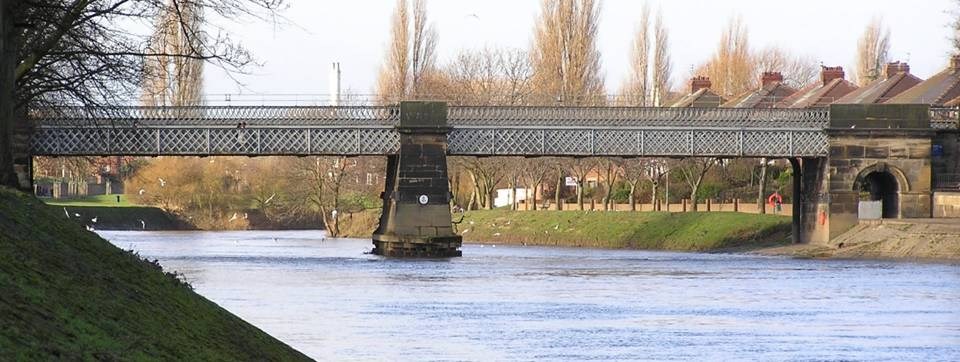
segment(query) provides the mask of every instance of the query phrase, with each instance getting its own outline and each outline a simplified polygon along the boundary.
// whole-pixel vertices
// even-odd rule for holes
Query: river
[[[317,360],[677,360],[960,360],[960,266],[886,261],[802,260],[759,256],[464,244],[463,257],[446,260],[397,260],[363,254],[371,248],[370,240],[322,239],[319,231],[160,232],[103,231],[99,233],[117,246],[160,261],[164,269],[182,272],[197,292]]]

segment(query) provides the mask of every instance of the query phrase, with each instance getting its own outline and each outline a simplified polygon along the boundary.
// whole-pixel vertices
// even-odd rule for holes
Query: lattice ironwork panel
[[[117,128],[111,130],[113,142],[111,148],[112,154],[137,155],[143,155],[156,154],[158,150],[157,138],[159,130],[154,128]]]
[[[825,109],[757,109],[731,108],[677,108],[655,107],[571,107],[488,106],[484,107],[449,107],[448,124],[455,126],[494,126],[503,125],[519,127],[550,126],[595,127],[733,127],[778,128],[822,128],[827,126],[829,119],[829,111]]]
[[[829,143],[827,135],[823,132],[811,131],[799,131],[793,133],[792,139],[793,143],[793,150],[794,156],[824,156],[828,154],[829,150]]]
[[[691,143],[691,132],[679,130],[650,130],[643,133],[643,155],[660,156],[683,156],[692,154]]]
[[[694,132],[694,154],[706,156],[735,156],[740,154],[740,148],[741,144],[740,139],[740,131],[703,130]]]
[[[257,129],[221,129],[206,129],[205,132],[209,134],[209,143],[206,142],[207,134],[203,134],[204,140],[204,144],[203,149],[204,153],[214,154],[218,155],[255,154],[259,153],[259,137]]]
[[[207,154],[207,144],[206,129],[202,128],[162,128],[160,134],[160,154],[188,155]]]
[[[370,129],[361,129],[361,149],[363,154],[384,155],[397,153],[399,149],[400,139],[399,133],[395,130],[391,128],[372,128]]]
[[[777,156],[786,157],[791,155],[790,131],[746,131],[744,134],[744,156],[751,156],[764,157]]]
[[[303,155],[308,154],[308,132],[306,129],[284,128],[265,128],[260,130],[260,152],[264,154],[285,155]]]
[[[65,155],[93,155],[108,154],[110,143],[110,134],[109,130],[94,128],[67,128],[53,129],[41,128],[36,131],[32,138],[32,143],[36,154]]]
[[[496,130],[492,129],[474,128],[458,128],[451,130],[448,134],[448,153],[456,155],[493,155],[495,150]]]
[[[106,127],[127,126],[174,126],[188,124],[211,126],[238,126],[242,124],[248,127],[267,125],[274,126],[330,126],[334,125],[357,126],[395,126],[399,120],[399,107],[395,106],[198,106],[176,107],[152,107],[121,106],[117,107],[58,107],[35,109],[29,111],[29,118],[41,125],[102,126]]]
[[[544,153],[548,155],[593,155],[593,139],[591,130],[575,129],[545,130],[545,146]]]
[[[543,154],[544,146],[544,139],[545,135],[543,130],[525,129],[503,129],[501,130],[496,130],[496,154],[505,155],[536,155]]]
[[[342,154],[351,155],[360,153],[360,141],[359,134],[357,129],[317,128],[319,129],[311,129],[311,154],[328,154],[333,155]]]
[[[594,131],[594,154],[601,155],[621,156],[636,155],[640,155],[641,132],[637,130],[615,130],[603,129]]]

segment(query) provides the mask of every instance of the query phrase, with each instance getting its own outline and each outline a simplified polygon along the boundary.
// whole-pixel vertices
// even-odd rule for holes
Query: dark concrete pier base
[[[462,238],[454,232],[451,218],[449,185],[447,175],[446,153],[447,145],[446,104],[437,102],[402,102],[400,109],[400,150],[396,155],[388,156],[385,190],[381,196],[383,200],[383,208],[378,229],[373,233],[374,254],[393,257],[459,257]]]

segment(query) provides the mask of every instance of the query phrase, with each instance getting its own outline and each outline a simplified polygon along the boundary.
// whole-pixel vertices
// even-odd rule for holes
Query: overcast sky
[[[825,65],[842,65],[849,70],[853,66],[857,40],[867,23],[875,16],[881,16],[892,32],[891,58],[910,62],[913,74],[926,78],[942,69],[950,52],[947,10],[953,6],[953,0],[801,0],[797,1],[759,0],[707,1],[688,0],[650,1],[651,5],[662,8],[665,23],[670,32],[675,85],[689,77],[691,68],[707,59],[715,49],[720,33],[731,17],[741,15],[748,28],[752,48],[777,45],[796,53],[809,56]],[[328,94],[331,62],[341,62],[342,90],[360,94],[370,94],[389,39],[388,27],[395,0],[353,0],[345,1],[287,0],[290,6],[282,14],[289,24],[276,25],[264,22],[217,23],[251,50],[263,67],[249,68],[253,75],[237,77],[244,85],[240,86],[216,69],[208,68],[205,78],[206,93]],[[528,48],[532,40],[532,31],[539,7],[540,0],[429,0],[428,15],[439,33],[438,51],[442,63],[462,49],[495,46]],[[605,0],[602,4],[599,44],[607,89],[612,92],[618,89],[628,69],[628,57],[643,1]]]

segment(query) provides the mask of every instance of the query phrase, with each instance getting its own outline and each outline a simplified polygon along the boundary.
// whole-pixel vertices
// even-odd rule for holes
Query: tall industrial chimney
[[[330,98],[330,102],[332,106],[339,106],[340,102],[341,90],[341,73],[340,66],[339,62],[333,62],[330,77],[330,86],[329,90]]]

